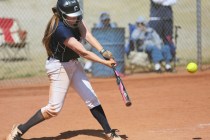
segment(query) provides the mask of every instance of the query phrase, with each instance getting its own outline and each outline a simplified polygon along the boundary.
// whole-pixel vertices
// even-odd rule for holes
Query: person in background
[[[167,71],[171,71],[171,67],[170,62],[172,58],[169,46],[163,46],[161,38],[159,36],[153,28],[147,27],[147,23],[144,17],[140,16],[137,20],[136,23],[136,27],[132,33],[131,35],[131,39],[136,42],[135,43],[137,48],[137,51],[145,51],[149,56],[154,64],[154,71],[157,72],[161,72],[161,62],[164,61],[165,61],[165,70]]]
[[[117,26],[117,24],[113,22],[111,22],[111,20],[110,16],[108,12],[102,12],[99,19],[99,23],[98,23],[94,26],[97,28],[116,28]]]
[[[45,46],[48,57],[45,65],[46,71],[50,81],[49,98],[47,105],[38,110],[32,117],[22,124],[14,125],[6,140],[20,140],[22,136],[32,127],[46,120],[54,117],[58,115],[62,108],[70,85],[72,86],[84,102],[87,107],[93,116],[98,122],[104,130],[104,134],[108,140],[123,140],[120,136],[116,134],[116,130],[111,128],[105,114],[101,104],[88,79],[78,59],[80,57],[96,62],[106,65],[108,67],[116,66],[116,63],[113,59],[112,55],[110,51],[104,49],[100,44],[92,35],[88,30],[82,16],[83,13],[77,0],[58,0],[56,7],[53,7],[53,14],[47,25],[42,42]],[[91,46],[97,49],[105,59],[103,59],[96,55],[96,54],[86,50],[80,41],[84,39],[91,44]]]
[[[150,8],[150,19],[149,26],[155,30],[157,30],[156,31],[162,39],[165,46],[169,46],[172,56],[175,56],[175,51],[176,49],[172,39],[173,39],[173,12],[172,5],[176,4],[177,0],[149,0],[151,1]]]
[[[111,22],[111,19],[109,13],[105,12],[102,12],[99,19],[99,24],[98,22],[95,26],[95,28],[116,28],[117,26],[117,24],[113,22]],[[84,68],[85,72],[90,73],[92,72],[92,61],[88,60],[87,59],[84,65]],[[90,48],[88,43],[86,43],[85,46],[86,48]]]

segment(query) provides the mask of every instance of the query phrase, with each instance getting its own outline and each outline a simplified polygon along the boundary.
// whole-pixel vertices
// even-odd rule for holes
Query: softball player
[[[46,49],[48,56],[45,67],[50,81],[49,100],[48,104],[44,107],[39,110],[26,122],[18,125],[14,125],[11,133],[7,136],[7,140],[19,140],[23,134],[27,132],[30,128],[43,121],[56,116],[61,111],[70,83],[85,103],[90,110],[92,114],[95,118],[100,124],[104,130],[106,138],[110,140],[122,140],[122,138],[116,134],[115,130],[111,129],[101,105],[81,65],[77,60],[80,56],[92,61],[100,63],[112,68],[112,65],[116,65],[116,62],[112,58],[112,53],[108,51],[103,49],[103,48],[87,29],[85,24],[82,18],[82,11],[77,0],[58,0],[56,6],[52,9],[54,14],[50,20],[48,24],[42,41]],[[102,59],[93,53],[85,49],[80,42],[81,39],[85,39],[94,47],[101,53],[106,60]]]

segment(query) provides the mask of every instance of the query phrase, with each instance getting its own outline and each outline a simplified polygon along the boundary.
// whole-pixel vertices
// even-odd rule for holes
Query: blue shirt
[[[51,40],[51,44],[50,48],[53,54],[53,56],[52,57],[61,61],[62,62],[68,62],[69,60],[79,58],[79,55],[71,49],[64,45],[64,41],[69,38],[71,37],[75,37],[79,42],[81,36],[78,28],[72,28],[67,26],[60,20],[57,27],[55,32],[53,34]]]

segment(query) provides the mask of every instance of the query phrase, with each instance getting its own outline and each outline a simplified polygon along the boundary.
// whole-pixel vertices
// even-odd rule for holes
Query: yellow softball
[[[187,71],[191,73],[195,73],[197,71],[198,67],[196,63],[192,62],[190,62],[189,64],[188,62],[187,68],[186,66]]]

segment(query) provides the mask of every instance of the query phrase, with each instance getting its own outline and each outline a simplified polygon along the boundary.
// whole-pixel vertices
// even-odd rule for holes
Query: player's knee
[[[43,110],[42,113],[45,119],[49,119],[53,117],[55,117],[60,113],[62,106],[60,105],[48,105],[41,110]]]
[[[91,109],[99,105],[100,105],[100,103],[97,97],[93,97],[91,100],[87,101],[86,102],[87,107],[90,109]]]

